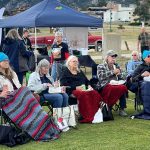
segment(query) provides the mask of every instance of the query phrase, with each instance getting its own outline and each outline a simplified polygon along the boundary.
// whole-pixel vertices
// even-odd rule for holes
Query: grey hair
[[[55,36],[63,36],[63,33],[59,31],[55,33]]]
[[[50,67],[50,64],[48,60],[44,59],[43,59],[38,63],[37,67],[36,72],[39,72],[40,68],[43,67]]]
[[[9,37],[7,38],[14,39],[21,39],[19,34],[18,33],[16,29],[13,29],[9,30],[9,31],[6,36],[6,38]]]
[[[73,58],[78,59],[76,56],[72,55],[70,55],[67,60],[66,63],[66,67],[70,70],[69,62],[70,64],[70,62]],[[79,67],[78,66],[77,71],[81,72],[80,71]]]

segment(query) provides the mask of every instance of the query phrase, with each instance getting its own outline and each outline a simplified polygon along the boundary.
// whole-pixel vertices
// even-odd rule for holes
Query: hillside
[[[14,10],[14,9],[24,5],[28,5],[30,7],[36,4],[41,1],[43,0],[0,0],[0,8],[2,7],[6,7],[7,11],[11,11]],[[86,9],[87,7],[92,5],[91,2],[91,0],[60,0],[62,3],[74,8],[77,8]],[[130,3],[134,3],[137,1],[135,0],[114,0],[115,2],[124,4],[125,5],[132,4]],[[99,2],[107,2],[111,0],[109,0],[99,0]]]

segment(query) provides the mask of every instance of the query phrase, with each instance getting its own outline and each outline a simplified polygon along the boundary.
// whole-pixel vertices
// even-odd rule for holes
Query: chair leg
[[[48,110],[48,115],[52,116],[53,114],[53,109],[51,105],[48,105],[49,111]]]

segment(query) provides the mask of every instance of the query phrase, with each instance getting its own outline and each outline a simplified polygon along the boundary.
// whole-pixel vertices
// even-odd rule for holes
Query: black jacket
[[[150,63],[149,65],[144,62],[145,63],[140,64],[135,70],[133,73],[132,78],[135,80],[141,80],[144,78],[140,75],[146,71],[150,72]]]
[[[89,81],[82,71],[78,72],[77,75],[73,75],[67,67],[64,67],[64,68],[60,77],[60,82],[62,86],[69,86],[70,88],[67,93],[70,95],[71,94],[73,90],[75,90],[77,86],[82,86],[80,85],[84,84],[86,85],[86,89],[89,84]]]

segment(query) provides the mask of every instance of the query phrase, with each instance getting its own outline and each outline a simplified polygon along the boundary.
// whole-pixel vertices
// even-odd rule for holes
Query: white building
[[[135,9],[136,6],[132,4],[128,7],[122,7],[121,4],[116,4],[115,7],[111,7],[110,9],[103,13],[103,16],[104,22],[110,22],[110,20],[113,22],[121,21],[126,22],[131,22],[133,19],[133,13]]]

